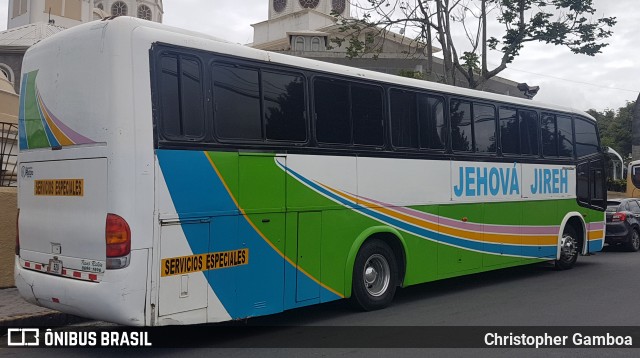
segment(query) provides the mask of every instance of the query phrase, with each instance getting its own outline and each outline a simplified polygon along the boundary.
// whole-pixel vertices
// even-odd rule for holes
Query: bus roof
[[[42,41],[33,47],[39,47],[54,39],[59,39],[76,31],[85,31],[86,27],[94,26],[101,21],[113,26],[130,27],[132,33],[135,28],[144,27],[159,31],[157,41],[170,43],[166,32],[193,37],[194,41],[188,43],[189,47],[218,53],[281,64],[328,73],[332,73],[370,80],[427,90],[468,97],[555,111],[577,114],[595,121],[594,117],[583,111],[572,108],[510,96],[422,80],[415,79],[342,65],[273,52],[251,48],[247,46],[230,42],[220,38],[201,33],[126,16],[122,16],[95,21],[66,30]],[[181,44],[173,43],[179,46],[185,46],[187,43]]]

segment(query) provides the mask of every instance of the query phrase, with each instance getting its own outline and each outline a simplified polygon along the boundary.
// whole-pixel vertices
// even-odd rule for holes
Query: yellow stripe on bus
[[[394,210],[390,208],[374,205],[370,203],[366,203],[368,208],[389,216],[403,221],[412,225],[449,235],[465,239],[473,240],[481,242],[510,244],[523,245],[553,245],[557,243],[557,236],[553,235],[514,235],[508,234],[488,233],[459,229],[437,224],[408,215]],[[358,202],[362,203],[363,199],[346,193],[329,187],[325,185],[319,184],[327,189],[355,203]]]

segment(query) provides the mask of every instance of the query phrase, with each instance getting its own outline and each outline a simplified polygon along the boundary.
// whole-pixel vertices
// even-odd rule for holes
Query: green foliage
[[[424,78],[424,74],[420,71],[415,71],[411,70],[401,69],[398,73],[399,76],[417,79],[423,80]]]
[[[595,118],[596,118],[601,139],[601,144],[611,148],[618,152],[621,156],[626,157],[631,153],[632,147],[632,127],[633,111],[636,101],[628,103],[617,110],[608,109],[601,112],[592,109],[587,112]]]
[[[522,48],[525,42],[537,41],[549,44],[567,46],[573,53],[594,56],[609,44],[601,42],[612,35],[610,28],[616,24],[616,17],[605,17],[593,20],[591,16],[595,14],[596,10],[593,6],[593,0],[553,0],[547,1],[525,0],[496,0],[500,6],[501,14],[498,18],[499,22],[505,24],[507,30],[501,39],[493,37],[488,40],[488,45],[493,49],[497,49],[501,45],[500,49],[507,57],[507,63],[512,62]],[[528,17],[524,16],[530,12],[532,16]]]
[[[616,180],[610,179],[612,178],[607,178],[607,189],[608,191],[619,192],[626,192],[626,180],[622,179]]]
[[[612,35],[611,29],[616,23],[615,17],[598,17],[592,0],[455,0],[405,0],[399,1],[377,0],[356,0],[351,3],[363,13],[360,19],[341,18],[337,20],[344,35],[341,40],[331,39],[339,45],[345,44],[347,57],[361,56],[368,51],[380,51],[379,39],[394,36],[393,31],[399,27],[403,30],[413,27],[415,36],[411,40],[420,46],[440,47],[442,53],[444,72],[440,74],[447,83],[455,85],[458,78],[464,78],[471,89],[481,87],[485,82],[505,69],[518,55],[527,42],[537,42],[568,47],[573,53],[594,56],[607,46],[606,39]],[[490,70],[487,60],[487,54],[489,50],[499,51],[502,57],[499,64]],[[361,32],[376,33],[376,41],[358,39]],[[460,44],[457,35],[464,30],[469,44]],[[432,53],[427,59],[427,64],[433,64]],[[497,22],[503,26],[494,26]]]

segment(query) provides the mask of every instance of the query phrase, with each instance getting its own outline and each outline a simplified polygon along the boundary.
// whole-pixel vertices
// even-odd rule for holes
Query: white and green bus
[[[561,269],[571,268],[579,257],[603,247],[606,194],[603,156],[594,119],[583,112],[557,106],[261,51],[143,20],[121,17],[74,27],[30,47],[23,64],[19,125],[19,235],[16,241],[15,281],[22,295],[30,302],[72,314],[129,325],[167,325],[225,321],[274,313],[347,297],[367,311],[389,305],[398,287],[549,260]]]

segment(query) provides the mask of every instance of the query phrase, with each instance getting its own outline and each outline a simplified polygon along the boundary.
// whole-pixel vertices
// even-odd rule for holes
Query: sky
[[[594,7],[598,10],[595,17],[608,16],[617,16],[618,23],[613,29],[614,35],[606,41],[611,44],[595,57],[573,54],[565,47],[534,43],[528,43],[517,58],[499,76],[518,82],[525,82],[531,86],[540,86],[540,90],[533,100],[571,107],[581,110],[595,109],[597,110],[616,109],[637,98],[640,90],[640,12],[637,0],[594,0]],[[164,0],[164,24],[200,32],[244,44],[252,42],[253,29],[250,25],[267,19],[270,0]],[[0,0],[0,30],[5,29],[8,10],[8,0]]]

